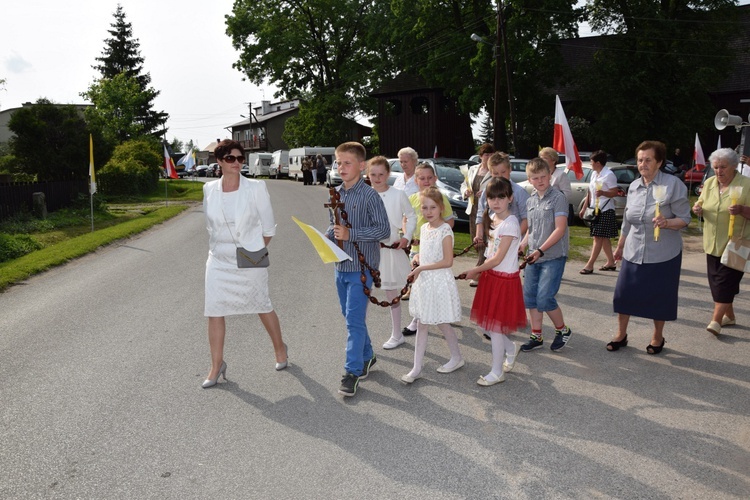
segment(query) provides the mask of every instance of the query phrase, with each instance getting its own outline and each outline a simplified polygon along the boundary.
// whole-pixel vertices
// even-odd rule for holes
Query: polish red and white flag
[[[164,167],[166,171],[168,177],[172,179],[177,179],[178,175],[176,171],[176,168],[172,159],[165,144],[163,144],[164,156]]]
[[[699,170],[705,169],[706,165],[705,159],[701,144],[699,138],[698,133],[696,133],[695,140],[695,146],[693,156],[694,166]]]
[[[577,179],[581,179],[583,176],[582,163],[575,143],[566,117],[560,101],[559,96],[556,96],[556,104],[554,130],[553,147],[557,152],[565,155],[566,169],[574,171]]]

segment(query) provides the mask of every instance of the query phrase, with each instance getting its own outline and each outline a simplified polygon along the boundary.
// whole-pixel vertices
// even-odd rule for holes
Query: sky
[[[230,136],[225,127],[242,120],[241,114],[247,115],[248,103],[258,106],[261,100],[274,101],[274,86],[259,87],[243,80],[240,72],[231,66],[239,57],[225,31],[224,16],[232,11],[233,0],[68,0],[25,0],[20,2],[3,1],[0,17],[0,79],[6,79],[4,89],[0,88],[0,110],[19,107],[26,102],[34,102],[43,97],[55,103],[80,104],[87,102],[80,96],[99,75],[92,67],[103,50],[117,4],[121,4],[140,46],[140,53],[144,59],[143,70],[151,75],[151,86],[162,93],[154,100],[154,109],[169,113],[167,139],[191,140],[201,148],[218,139]]]

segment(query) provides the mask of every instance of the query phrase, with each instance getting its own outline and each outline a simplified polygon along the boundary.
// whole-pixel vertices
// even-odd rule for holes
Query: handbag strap
[[[223,201],[222,199],[221,210],[222,214],[229,231],[231,237],[233,241],[236,248],[240,248],[235,239],[233,235],[232,227],[229,224],[223,209]]]

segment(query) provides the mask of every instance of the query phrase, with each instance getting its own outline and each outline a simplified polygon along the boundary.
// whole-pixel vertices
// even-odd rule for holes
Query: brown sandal
[[[579,274],[586,275],[593,274],[593,269],[588,269],[584,268],[579,271]]]

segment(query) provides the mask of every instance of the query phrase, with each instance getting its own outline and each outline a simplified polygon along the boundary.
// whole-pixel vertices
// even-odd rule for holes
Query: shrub
[[[152,167],[147,167],[137,161],[132,159],[124,160],[119,160],[111,159],[97,175],[97,185],[101,188],[101,192],[107,195],[143,195],[149,193],[158,187],[158,171]]]
[[[42,248],[41,244],[31,237],[27,235],[11,235],[0,233],[0,262],[4,262],[10,260],[15,259]]]

